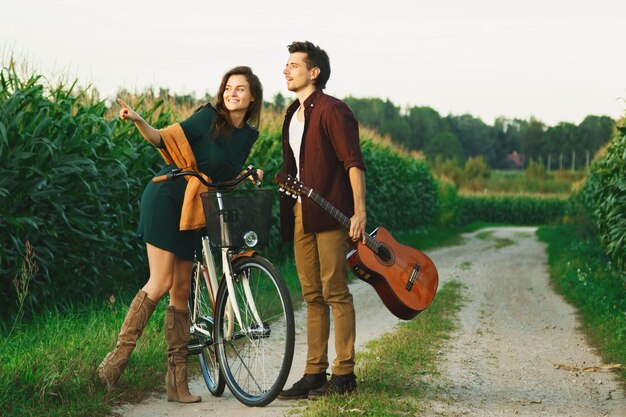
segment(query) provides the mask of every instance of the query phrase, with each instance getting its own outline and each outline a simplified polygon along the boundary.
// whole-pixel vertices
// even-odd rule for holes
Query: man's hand
[[[365,232],[366,224],[366,215],[365,211],[361,211],[363,212],[358,212],[353,215],[350,220],[350,224],[349,235],[352,240],[356,242],[361,239],[364,244],[366,241],[366,230]]]

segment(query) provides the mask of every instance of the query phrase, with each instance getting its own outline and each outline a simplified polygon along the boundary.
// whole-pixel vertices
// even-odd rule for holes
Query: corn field
[[[106,295],[123,286],[135,286],[146,277],[143,254],[133,235],[138,215],[138,201],[144,184],[151,175],[156,157],[130,125],[122,125],[114,119],[104,117],[108,110],[104,102],[93,100],[83,91],[78,91],[74,85],[45,86],[45,80],[38,76],[20,77],[14,66],[7,66],[0,73],[0,248],[0,267],[2,299],[10,301],[0,304],[0,317],[9,317],[14,308],[15,292],[11,284],[20,269],[27,241],[32,244],[39,272],[33,276],[25,311],[38,310],[41,304],[61,309],[68,303]],[[144,112],[149,119],[162,104],[157,102]],[[170,114],[160,111],[158,122],[164,122]]]
[[[613,139],[607,148],[606,152],[593,162],[590,173],[581,193],[581,198],[591,215],[599,238],[605,249],[606,254],[620,267],[626,270],[626,128],[622,128],[621,134]]]

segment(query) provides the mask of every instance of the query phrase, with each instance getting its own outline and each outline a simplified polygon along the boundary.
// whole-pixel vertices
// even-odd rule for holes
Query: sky
[[[550,126],[563,122],[579,123],[589,114],[622,118],[626,109],[626,36],[623,28],[626,11],[625,0],[528,0],[522,1],[482,0],[389,0],[385,1],[355,0],[280,1],[276,0],[162,1],[19,0],[5,3],[0,9],[0,56],[4,65],[10,55],[52,79],[59,76],[77,78],[80,85],[93,84],[104,97],[112,97],[122,88],[133,91],[164,88],[178,94],[215,95],[223,73],[237,65],[250,65],[264,83],[264,99],[269,102],[279,92],[289,100],[295,97],[286,87],[282,71],[288,58],[287,45],[295,40],[308,40],[324,48],[330,56],[332,73],[325,92],[337,97],[386,98],[402,109],[414,106],[430,106],[442,115],[470,114],[491,125],[497,117],[528,119],[532,116]]]

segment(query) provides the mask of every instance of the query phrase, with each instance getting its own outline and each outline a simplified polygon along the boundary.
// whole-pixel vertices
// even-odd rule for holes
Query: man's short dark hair
[[[314,80],[316,88],[321,89],[325,88],[331,72],[329,58],[326,52],[318,46],[308,41],[293,41],[288,47],[289,54],[290,53],[302,52],[307,54],[305,61],[308,70],[317,67],[320,69],[320,75]]]

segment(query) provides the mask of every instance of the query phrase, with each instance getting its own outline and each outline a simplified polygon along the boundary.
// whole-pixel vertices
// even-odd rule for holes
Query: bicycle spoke
[[[199,275],[192,275],[192,296],[190,300],[190,308],[192,323],[193,339],[198,342],[193,347],[198,350],[200,367],[207,387],[213,396],[219,396],[224,392],[225,382],[220,372],[216,354],[216,344],[214,338],[214,329],[213,308],[208,288],[200,270],[199,271],[197,263],[193,271]]]
[[[286,381],[292,360],[294,337],[293,314],[288,293],[281,279],[270,263],[262,258],[256,256],[240,260],[232,267],[235,273],[234,293],[228,296],[236,297],[240,312],[242,323],[236,322],[233,336],[230,340],[222,342],[218,349],[218,356],[229,388],[238,399],[248,405],[265,405],[274,399]],[[221,293],[218,299],[218,337],[223,337],[225,321],[221,316],[226,302],[226,295]],[[245,287],[246,283],[246,277],[250,288]]]
[[[231,343],[228,344],[231,346],[232,350],[238,358],[245,371],[246,371],[249,377],[255,384],[259,392],[263,392],[264,391],[261,385],[261,384],[258,383],[256,378],[255,378],[254,374],[247,365],[245,360],[243,358],[239,353],[238,349]]]

